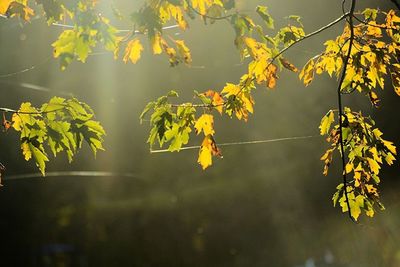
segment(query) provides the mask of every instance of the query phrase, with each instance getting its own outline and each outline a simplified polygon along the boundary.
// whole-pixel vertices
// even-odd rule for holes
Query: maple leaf
[[[207,97],[211,97],[211,103],[217,111],[221,114],[222,114],[223,110],[223,106],[225,101],[224,100],[222,96],[218,93],[212,90],[209,90],[204,93],[204,95]]]
[[[204,114],[196,121],[194,126],[196,131],[196,134],[200,134],[203,130],[205,136],[209,135],[213,135],[215,132],[213,127],[214,121],[213,116],[210,114]]]
[[[218,148],[212,135],[206,135],[201,145],[199,153],[198,162],[201,166],[202,166],[203,170],[212,165],[212,158],[213,156],[217,156],[222,157],[221,150]]]
[[[126,64],[127,63],[129,59],[133,64],[137,63],[141,56],[141,52],[143,51],[143,47],[139,39],[134,39],[129,42],[125,50],[125,54],[123,60]]]

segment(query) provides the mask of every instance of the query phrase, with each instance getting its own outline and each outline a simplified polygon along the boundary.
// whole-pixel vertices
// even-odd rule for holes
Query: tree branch
[[[341,89],[346,75],[347,69],[351,55],[353,45],[354,37],[354,33],[353,16],[356,4],[356,0],[351,0],[351,5],[350,10],[347,14],[348,14],[348,22],[350,29],[349,47],[346,55],[344,59],[342,72],[340,78],[338,85],[337,91],[339,116],[339,138],[340,148],[342,163],[343,179],[344,191],[349,217],[354,221],[355,221],[352,215],[348,197],[347,186],[346,162],[344,151],[343,132],[343,121],[342,123],[343,113],[342,98]]]

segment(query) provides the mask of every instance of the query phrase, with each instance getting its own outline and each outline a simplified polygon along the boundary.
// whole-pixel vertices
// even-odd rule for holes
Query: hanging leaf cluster
[[[333,201],[334,205],[340,204],[343,212],[348,212],[348,207],[346,201],[346,194],[350,204],[351,214],[356,221],[363,210],[367,216],[373,217],[376,208],[385,209],[379,199],[378,186],[381,180],[379,176],[381,167],[385,163],[392,166],[397,153],[396,148],[393,143],[382,138],[382,133],[379,129],[375,127],[375,122],[369,117],[364,117],[361,112],[354,112],[349,108],[344,108],[344,114],[342,118],[342,129],[344,148],[348,161],[345,167],[345,172],[354,178],[345,187],[343,183],[338,185],[337,190],[333,197]],[[340,151],[340,139],[339,124],[333,125],[334,121],[334,111],[330,111],[321,119],[320,129],[321,135],[327,135],[327,140],[331,145],[330,147],[321,158],[324,163],[324,175],[328,175],[328,170],[332,162],[334,150]]]
[[[49,162],[49,153],[53,153],[54,158],[59,152],[65,152],[70,163],[74,156],[81,147],[84,141],[89,145],[95,155],[98,150],[103,150],[103,138],[105,131],[98,121],[93,120],[94,115],[92,110],[87,104],[80,102],[76,99],[66,99],[58,97],[54,97],[49,102],[44,104],[39,108],[35,108],[28,102],[22,103],[19,109],[13,113],[8,129],[11,128],[20,134],[21,149],[25,160],[33,160],[43,175],[45,175],[46,162]]]

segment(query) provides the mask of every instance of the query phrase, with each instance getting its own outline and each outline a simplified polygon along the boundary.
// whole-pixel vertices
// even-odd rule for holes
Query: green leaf
[[[262,18],[268,28],[273,29],[274,29],[274,22],[271,16],[269,15],[268,10],[266,6],[257,6],[256,11],[258,15]]]

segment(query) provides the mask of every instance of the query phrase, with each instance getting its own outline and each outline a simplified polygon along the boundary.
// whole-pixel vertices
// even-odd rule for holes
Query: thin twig
[[[335,20],[328,24],[322,27],[317,30],[310,33],[298,39],[289,45],[278,52],[271,60],[270,65],[273,62],[280,56],[289,49],[300,42],[313,36],[320,33],[325,30],[333,26],[338,23],[344,19],[349,16],[349,14],[351,13],[347,12]]]
[[[7,113],[13,113],[25,115],[41,115],[46,114],[63,110],[67,108],[68,107],[64,107],[47,111],[29,112],[18,111],[18,110],[8,108],[0,107],[0,111]]]

